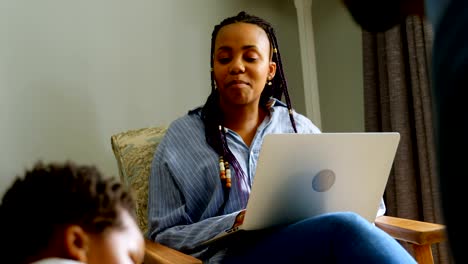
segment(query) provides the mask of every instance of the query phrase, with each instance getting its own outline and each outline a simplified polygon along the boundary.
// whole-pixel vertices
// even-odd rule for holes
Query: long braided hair
[[[289,112],[291,124],[295,132],[297,133],[296,125],[293,117],[293,113],[287,86],[287,82],[285,77],[277,40],[275,32],[271,24],[259,17],[251,15],[242,11],[235,16],[224,19],[221,23],[215,26],[212,33],[210,58],[211,76],[211,92],[201,110],[201,117],[205,126],[205,135],[207,143],[224,159],[224,161],[231,165],[236,182],[240,185],[242,181],[246,182],[247,178],[239,163],[229,148],[226,139],[226,130],[224,127],[224,120],[219,101],[219,92],[216,88],[215,79],[213,68],[214,64],[214,51],[216,38],[220,29],[227,25],[243,22],[256,25],[262,28],[266,33],[270,42],[270,47],[272,51],[272,61],[276,63],[278,73],[271,81],[272,85],[266,85],[261,95],[259,103],[259,107],[267,108],[267,104],[272,97],[281,100],[284,94],[286,103]],[[229,193],[229,188],[223,182],[224,194],[225,196],[224,203],[226,203]],[[241,197],[243,200],[243,207],[245,207],[247,201],[247,197]],[[222,210],[225,204],[219,209]]]

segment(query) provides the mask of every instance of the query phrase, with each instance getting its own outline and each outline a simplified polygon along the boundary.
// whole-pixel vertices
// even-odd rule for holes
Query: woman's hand
[[[242,224],[244,220],[244,217],[246,210],[244,209],[239,212],[239,213],[236,217],[235,221],[233,225],[233,227],[236,227]]]

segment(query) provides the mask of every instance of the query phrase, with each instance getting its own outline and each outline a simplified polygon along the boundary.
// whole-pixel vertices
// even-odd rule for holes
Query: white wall
[[[118,175],[117,168],[110,145],[110,135],[124,130],[168,123],[188,110],[203,103],[209,92],[209,52],[212,27],[225,17],[234,15],[242,9],[266,18],[276,27],[293,100],[296,110],[304,112],[303,92],[296,17],[293,1],[275,0],[134,0],[130,1],[116,0],[1,0],[0,6],[0,196],[4,192],[16,175],[21,174],[37,160],[50,161],[62,161],[69,159],[82,163],[96,164],[106,175]]]
[[[360,28],[355,24],[348,12],[340,0],[313,0],[312,10],[316,53],[317,73],[320,101],[322,128],[323,132],[343,132],[347,131],[358,132],[364,131],[364,110],[363,87],[362,44],[362,37]]]

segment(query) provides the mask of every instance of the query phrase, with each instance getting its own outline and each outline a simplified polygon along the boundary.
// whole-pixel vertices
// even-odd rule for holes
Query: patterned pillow
[[[121,181],[131,188],[136,197],[136,212],[138,224],[143,233],[146,234],[148,229],[147,217],[148,191],[148,182],[154,151],[166,132],[167,127],[152,127],[122,132],[111,136],[111,141],[112,147],[118,166]]]

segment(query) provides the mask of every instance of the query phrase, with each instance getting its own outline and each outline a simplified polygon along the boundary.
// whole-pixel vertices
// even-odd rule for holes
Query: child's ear
[[[65,249],[70,257],[68,258],[75,260],[86,263],[87,261],[87,257],[89,246],[90,240],[89,236],[80,226],[76,225],[69,225],[65,230]]]

